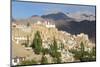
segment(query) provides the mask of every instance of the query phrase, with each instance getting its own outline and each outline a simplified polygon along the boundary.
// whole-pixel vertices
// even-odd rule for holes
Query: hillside
[[[36,64],[41,64],[40,60],[43,58],[40,56],[45,56],[47,59],[49,64],[50,63],[56,63],[53,61],[54,57],[53,58],[52,53],[47,52],[47,54],[43,55],[41,54],[42,52],[39,54],[35,53],[34,50],[36,50],[30,47],[32,45],[32,41],[33,42],[35,37],[36,37],[35,35],[37,31],[39,32],[42,42],[41,46],[43,49],[47,49],[49,51],[53,51],[50,49],[54,49],[50,47],[52,46],[50,45],[54,45],[53,42],[54,44],[54,40],[55,38],[56,45],[57,45],[54,50],[57,48],[57,52],[58,54],[58,51],[61,56],[59,58],[60,60],[61,58],[60,63],[67,62],[72,62],[81,61],[79,60],[75,60],[74,55],[74,54],[70,52],[71,50],[76,49],[80,49],[80,45],[82,42],[85,49],[84,50],[88,52],[91,52],[92,49],[95,48],[95,43],[92,43],[89,39],[87,34],[81,33],[74,35],[71,34],[65,31],[62,31],[53,26],[50,22],[46,23],[47,22],[42,22],[38,21],[37,23],[33,23],[28,26],[24,24],[20,24],[12,23],[12,41],[14,42],[13,45],[17,45],[15,44],[22,46],[20,47],[24,46],[23,48],[25,49],[23,50],[32,54],[29,54],[28,57],[26,53],[24,53],[24,58],[26,58],[26,60],[33,60],[37,62]],[[20,53],[24,51],[22,51],[18,52],[19,51],[18,49],[14,49],[13,53],[15,53],[14,55],[14,59],[16,56],[20,58],[22,56],[18,54],[22,54]],[[38,59],[31,59],[33,58],[37,58]],[[41,58],[38,58],[39,56]],[[54,55],[56,54],[55,52]],[[50,26],[47,26],[48,25]],[[21,51],[21,48],[20,49]],[[17,55],[16,53],[17,52]]]

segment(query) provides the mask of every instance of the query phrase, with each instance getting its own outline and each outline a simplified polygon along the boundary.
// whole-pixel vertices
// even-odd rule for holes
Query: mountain
[[[91,14],[87,13],[80,13],[82,12],[78,13],[80,12],[73,14],[74,13],[68,14],[67,14],[60,12],[56,12],[58,13],[53,13],[45,15],[40,16],[36,15],[32,15],[31,17],[27,18],[28,19],[20,20],[21,23],[25,22],[23,23],[31,22],[29,23],[34,23],[38,21],[43,21],[47,20],[51,22],[52,23],[54,23],[59,30],[62,30],[72,34],[76,34],[83,33],[88,34],[89,38],[95,42],[96,34],[96,25],[95,16]]]
[[[41,17],[47,19],[52,19],[56,21],[57,20],[67,20],[72,18],[69,17],[65,14],[61,12],[57,12],[59,13],[54,13],[46,15],[42,15]]]
[[[15,21],[14,22],[21,24],[34,23],[36,23],[38,21],[42,21],[46,20],[41,17],[37,15],[32,15],[32,16],[26,19],[18,19]]]
[[[65,25],[62,26],[57,26],[58,29],[60,30],[63,30],[66,31],[72,34],[78,34],[82,32],[82,33],[88,34],[89,37],[91,40],[95,42],[95,38],[96,38],[96,24],[95,21],[88,21],[88,20],[80,21],[80,22],[77,22],[77,21],[70,21],[70,22],[68,22],[69,23],[69,27],[67,27],[68,24],[67,23]],[[66,25],[67,24],[67,25]]]
[[[28,21],[34,23],[38,21],[42,21],[46,20],[41,17],[37,15],[32,15],[31,17],[27,19]]]
[[[48,19],[53,19],[55,22],[56,27],[60,30],[63,30],[72,34],[76,34],[83,33],[88,34],[89,38],[93,41],[95,42],[96,34],[96,25],[95,16],[94,16],[90,14],[81,13],[76,15],[79,15],[79,18],[78,18],[74,16],[72,17],[63,13],[59,12],[57,13],[51,14],[40,16],[45,19],[45,18]]]
[[[70,21],[74,20],[65,14],[61,12],[57,12],[59,13],[54,13],[46,15],[42,15],[41,17],[45,19],[50,19],[48,20],[52,19],[57,27],[67,26],[65,27],[69,28],[70,23],[69,25],[69,21]]]

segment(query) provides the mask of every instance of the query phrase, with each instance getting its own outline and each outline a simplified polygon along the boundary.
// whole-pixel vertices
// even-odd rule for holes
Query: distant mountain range
[[[57,13],[45,15],[43,15],[40,17],[47,19],[45,18],[49,19],[52,19],[56,21],[57,20],[72,20],[72,18],[71,18],[65,14],[61,12],[59,12]]]
[[[96,36],[96,23],[95,16],[91,14],[86,13],[88,14],[83,13],[69,14],[65,14],[61,12],[57,12],[59,13],[54,13],[40,16],[34,15],[29,18],[22,20],[16,20],[17,21],[19,21],[23,23],[23,22],[26,23],[24,22],[29,22],[33,23],[37,21],[41,21],[48,20],[53,22],[51,23],[55,23],[56,27],[60,30],[63,30],[72,34],[75,34],[84,33],[89,35],[89,38],[95,42]],[[16,21],[14,20],[16,19],[11,20],[14,21]]]
[[[95,16],[86,14],[82,13],[84,14],[79,14],[80,17],[74,17],[76,18],[69,16],[68,16],[65,14],[60,12],[55,14],[50,14],[41,16],[42,18],[47,19],[53,19],[55,22],[56,26],[59,30],[63,30],[68,32],[72,34],[77,34],[81,33],[81,32],[89,35],[89,38],[93,40],[94,41],[95,41],[96,35],[96,25]],[[82,17],[84,18],[79,18]]]

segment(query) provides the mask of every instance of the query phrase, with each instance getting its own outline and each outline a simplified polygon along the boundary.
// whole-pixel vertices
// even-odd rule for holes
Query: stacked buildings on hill
[[[48,48],[50,48],[50,44],[52,44],[52,43],[54,36],[57,41],[59,49],[58,51],[61,52],[61,58],[62,60],[60,61],[65,62],[74,62],[75,60],[72,53],[69,52],[70,49],[76,49],[80,47],[80,43],[83,42],[85,45],[85,49],[86,51],[90,51],[94,46],[95,48],[95,44],[89,41],[91,40],[88,39],[88,35],[87,35],[83,33],[78,34],[76,35],[72,35],[69,33],[65,31],[60,31],[56,28],[55,24],[50,23],[52,22],[47,21],[41,22],[42,21],[37,21],[37,23],[33,23],[29,25],[31,26],[28,26],[24,24],[18,24],[15,22],[12,23],[12,46],[13,44],[12,49],[12,61],[13,65],[17,65],[18,64],[22,61],[26,60],[30,60],[34,58],[36,58],[36,61],[40,61],[42,56],[43,55],[38,55],[34,54],[34,50],[33,52],[31,47],[29,47],[31,44],[34,38],[34,33],[35,35],[36,31],[39,31],[42,39],[43,44],[42,42],[43,49],[44,48],[50,49]],[[50,57],[49,55],[45,55],[49,58],[51,58],[49,63],[51,63],[51,61],[53,61],[51,59],[53,58]],[[29,44],[27,45],[28,47],[23,46],[24,43],[25,45],[25,43]],[[61,49],[62,44],[64,45],[64,49]]]

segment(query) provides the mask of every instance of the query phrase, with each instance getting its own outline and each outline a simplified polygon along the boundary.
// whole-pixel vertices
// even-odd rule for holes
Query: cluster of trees
[[[53,58],[53,62],[56,63],[60,63],[61,61],[60,56],[61,58],[61,53],[57,51],[58,49],[57,42],[55,38],[54,39],[52,44],[50,44],[50,49],[43,48],[42,45],[42,40],[40,34],[40,32],[38,30],[35,34],[34,40],[33,41],[30,47],[32,47],[32,48],[36,54],[42,54],[41,64],[45,64],[49,62],[48,61],[46,57],[45,58],[45,54],[48,54],[52,56]]]
[[[53,62],[56,63],[61,63],[61,53],[59,52],[58,51],[59,48],[57,42],[55,38],[54,39],[52,43],[51,45],[50,43],[50,48],[49,49],[45,48],[42,47],[42,39],[40,35],[40,33],[38,30],[35,34],[33,41],[30,47],[32,47],[32,48],[36,55],[37,54],[42,54],[42,57],[40,63],[43,64],[47,64],[48,62],[48,58],[44,55],[48,54],[53,58]],[[80,60],[82,62],[91,61],[95,61],[96,59],[96,52],[95,47],[91,49],[90,53],[89,51],[85,51],[85,47],[83,42],[81,42],[80,47],[81,48],[69,50],[70,52],[74,54],[74,58],[77,60]],[[25,61],[21,63],[23,64],[36,64],[36,62],[32,60],[33,61]],[[62,45],[61,43],[61,48],[59,49],[63,49],[64,47],[63,43]]]
[[[74,54],[74,58],[77,60],[80,60],[82,62],[95,61],[96,59],[96,51],[95,47],[92,48],[90,52],[89,51],[85,51],[85,47],[83,43],[84,42],[81,42],[80,47],[79,49],[74,49],[69,51],[72,52]]]

